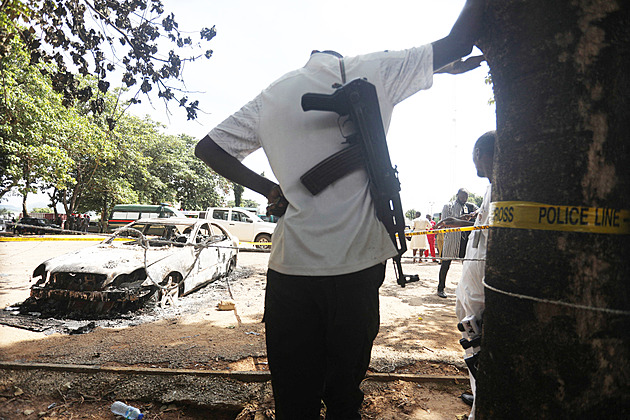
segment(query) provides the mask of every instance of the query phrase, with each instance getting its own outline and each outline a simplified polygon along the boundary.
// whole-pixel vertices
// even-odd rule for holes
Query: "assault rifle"
[[[370,191],[378,218],[384,225],[398,253],[393,259],[395,264],[397,281],[402,288],[406,283],[420,280],[418,275],[405,275],[402,270],[401,257],[406,250],[404,218],[399,194],[400,186],[396,170],[391,164],[375,86],[363,79],[356,79],[339,88],[332,94],[307,93],[303,95],[301,103],[304,111],[315,110],[336,112],[340,117],[348,116],[357,131],[346,138],[349,146],[324,160],[305,173],[300,179],[307,189],[315,196],[333,182],[361,168],[365,168],[369,179]]]

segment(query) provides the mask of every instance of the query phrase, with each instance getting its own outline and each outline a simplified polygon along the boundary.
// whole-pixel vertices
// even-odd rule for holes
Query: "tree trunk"
[[[58,192],[57,188],[53,188],[53,190],[52,194],[48,194],[48,195],[50,199],[51,205],[53,209],[55,223],[58,220],[59,216],[56,205],[57,205],[59,201]]]
[[[244,191],[244,187],[241,185],[236,183],[232,183],[235,200],[235,207],[241,207],[242,195]]]
[[[63,190],[61,197],[61,201],[63,205],[65,213],[67,217],[71,215],[69,204],[68,206],[67,194],[67,190]]]
[[[101,216],[99,224],[100,227],[99,230],[100,233],[107,232],[108,222],[108,200],[107,195],[104,195],[103,198],[101,210]]]
[[[27,200],[27,196],[28,192],[26,192],[26,191],[22,193],[22,217],[29,217],[27,207],[27,203],[26,205]]]
[[[485,34],[480,43],[491,69],[497,109],[497,139],[492,200],[534,202],[556,205],[630,209],[630,3],[626,0],[609,1],[597,0],[488,0]],[[495,290],[486,289],[486,305],[477,397],[477,419],[498,419],[627,418],[630,412],[630,235],[503,228],[494,228],[490,234],[485,282]]]

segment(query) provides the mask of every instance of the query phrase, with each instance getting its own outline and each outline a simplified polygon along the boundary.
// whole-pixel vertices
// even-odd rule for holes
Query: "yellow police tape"
[[[23,237],[17,236],[19,237],[0,237],[0,242],[12,242],[35,241],[102,241],[108,238],[103,236],[99,237],[69,236],[35,236]],[[258,247],[266,247],[271,246],[272,242],[238,242],[241,244],[249,244],[254,245]],[[115,238],[114,241],[126,241],[133,240],[133,238]]]
[[[498,227],[545,230],[614,234],[630,234],[630,211],[608,208],[551,205],[533,202],[501,201],[490,203],[489,225],[483,225],[420,231],[406,231],[404,236],[410,236],[469,231]],[[104,237],[67,236],[63,237],[34,236],[36,237],[0,237],[0,242],[21,241],[102,241]],[[255,245],[259,247],[271,245],[271,242],[242,242],[240,243]],[[129,240],[129,238],[117,238],[114,240]]]
[[[630,234],[630,211],[617,209],[574,206],[551,205],[533,202],[502,201],[490,203],[489,224],[493,227],[499,227],[546,230],[614,234]]]
[[[478,230],[489,229],[490,226],[486,225],[480,225],[478,226],[470,226],[454,228],[449,228],[433,230],[415,231],[406,231],[404,236],[410,236],[423,235],[444,233],[455,232],[471,231]]]
[[[73,236],[34,236],[30,237],[0,237],[0,242],[10,242],[33,241],[102,241],[108,238],[104,237],[95,237]],[[129,241],[131,238],[115,238],[114,241]]]

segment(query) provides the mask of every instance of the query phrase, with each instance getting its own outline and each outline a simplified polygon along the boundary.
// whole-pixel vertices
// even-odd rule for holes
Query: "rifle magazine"
[[[316,195],[337,180],[365,166],[363,154],[360,145],[354,144],[334,154],[316,165],[300,177],[301,182],[308,190],[311,194]]]

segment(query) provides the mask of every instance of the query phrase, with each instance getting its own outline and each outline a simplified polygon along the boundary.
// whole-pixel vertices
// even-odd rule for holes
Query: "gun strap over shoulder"
[[[339,61],[342,84],[346,84],[346,79],[345,66],[344,59],[340,57]]]
[[[346,84],[346,80],[345,63],[343,57],[339,59],[339,65],[341,80],[342,83],[335,82],[332,85],[333,88],[337,89],[341,87]]]

